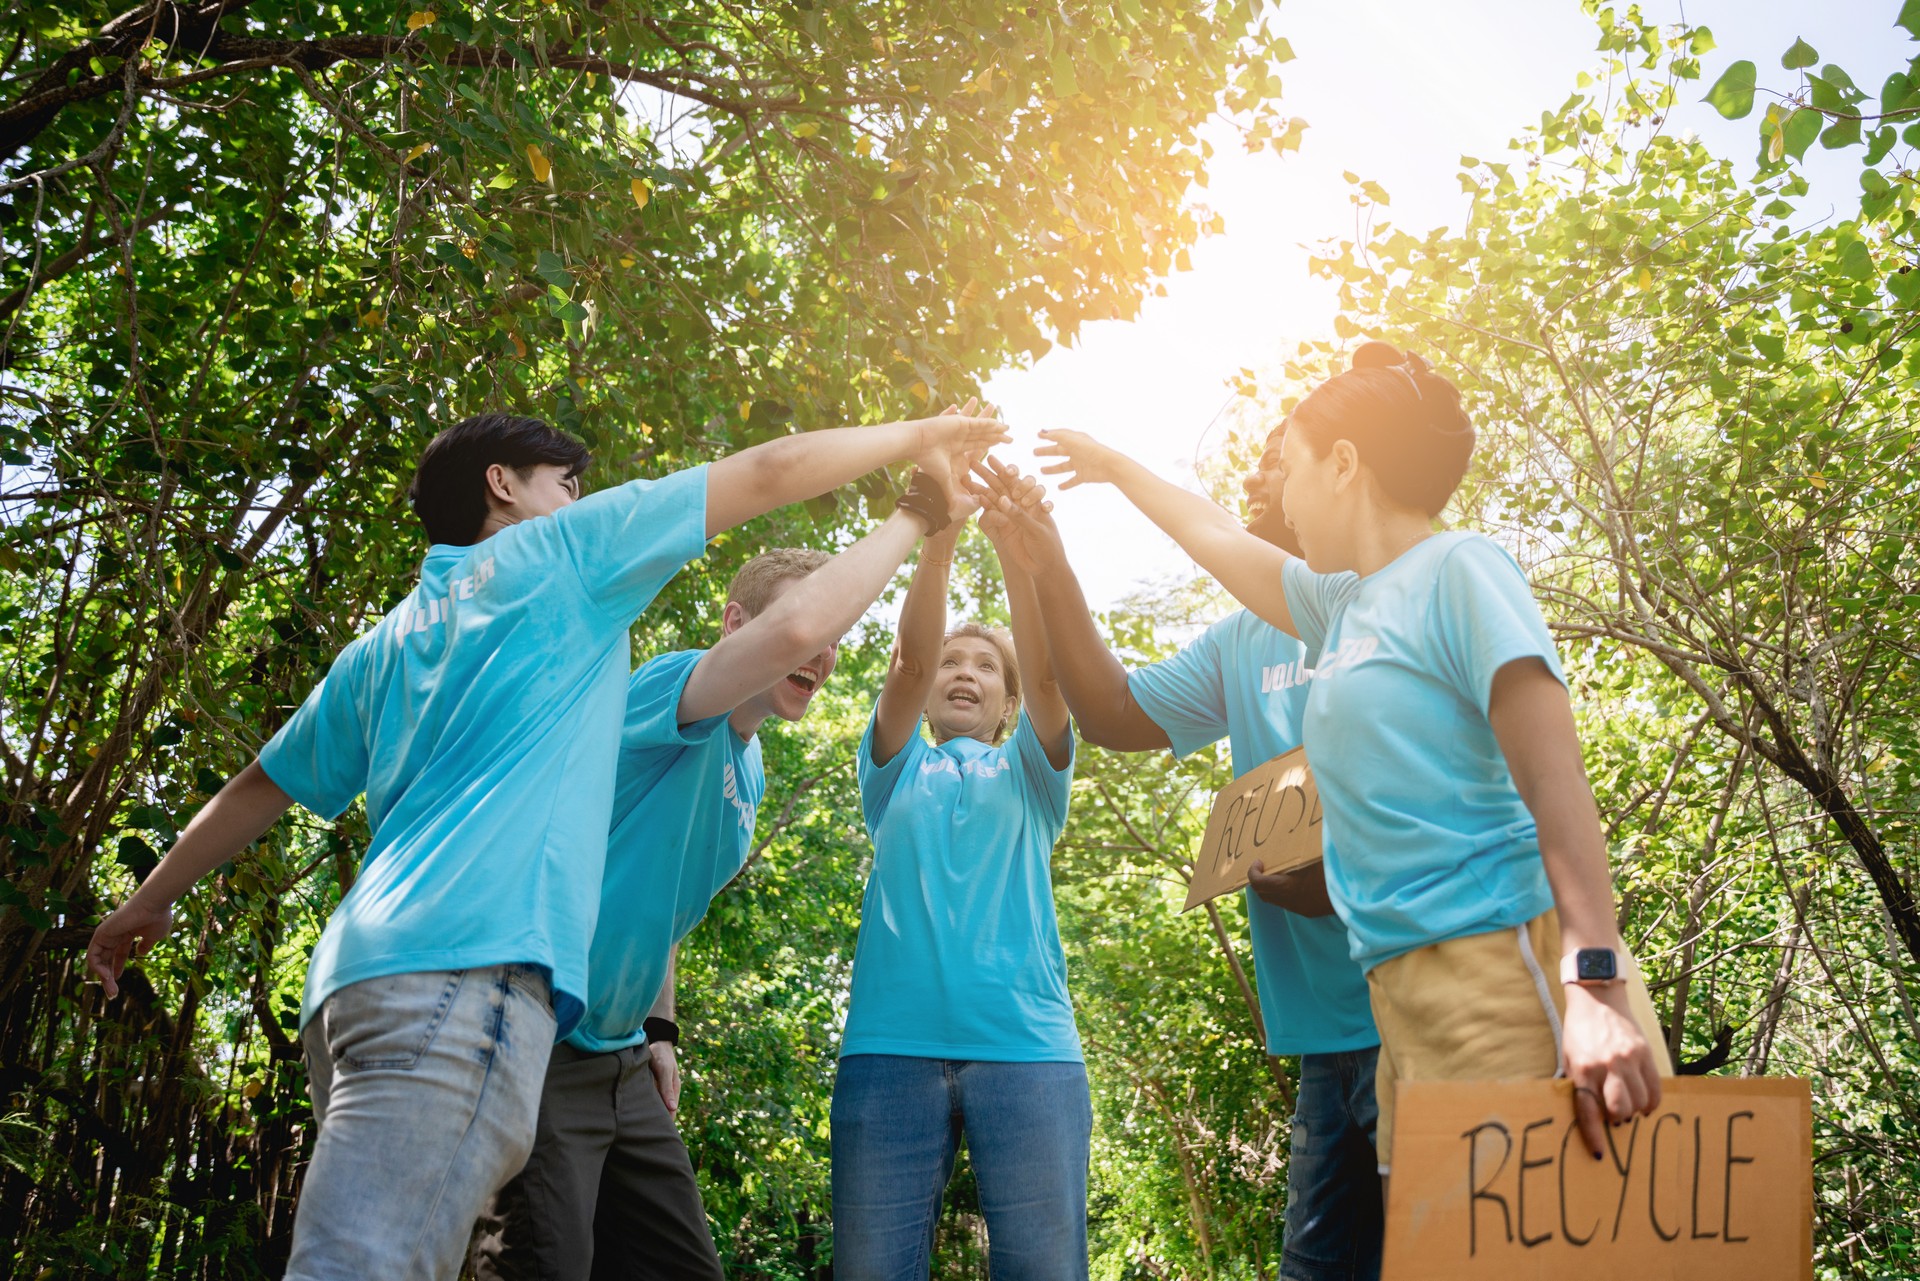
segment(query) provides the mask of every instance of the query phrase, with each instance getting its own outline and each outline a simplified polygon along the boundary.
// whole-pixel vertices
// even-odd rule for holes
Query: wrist
[[[1569,988],[1591,990],[1617,988],[1625,983],[1627,963],[1622,952],[1611,946],[1583,946],[1569,949],[1561,958],[1559,976],[1561,983]]]
[[[673,1019],[657,1016],[649,1016],[643,1022],[643,1030],[650,1045],[677,1045],[679,1037],[679,1026]]]

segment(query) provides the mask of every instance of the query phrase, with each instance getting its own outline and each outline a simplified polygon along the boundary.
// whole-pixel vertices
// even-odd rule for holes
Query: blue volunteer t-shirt
[[[1315,574],[1295,558],[1283,570],[1288,606],[1303,641],[1320,654],[1306,710],[1306,743],[1325,813],[1329,891],[1352,936],[1354,958],[1366,969],[1427,944],[1514,927],[1553,906],[1532,816],[1517,791],[1487,717],[1494,674],[1508,662],[1537,656],[1564,683],[1556,651],[1522,570],[1507,552],[1482,535],[1451,531],[1430,536],[1372,575]]]
[[[1235,778],[1299,746],[1311,675],[1302,643],[1244,610],[1216,623],[1172,658],[1130,672],[1127,682],[1135,702],[1167,735],[1176,756],[1184,756],[1227,736]],[[1268,1052],[1277,1055],[1333,1053],[1378,1045],[1364,973],[1350,956],[1347,930],[1337,917],[1306,918],[1264,901],[1249,889],[1245,895]]]
[[[1023,712],[1012,735],[997,747],[963,736],[934,747],[917,731],[886,765],[874,764],[872,722],[859,748],[858,775],[874,859],[863,902],[842,1053],[1015,1062],[1082,1062],[1050,882],[1050,851],[1065,827],[1073,763],[1056,771]]]
[[[667,976],[671,949],[700,922],[713,899],[742,867],[750,851],[756,812],[766,787],[758,736],[743,741],[728,723],[729,712],[683,726],[678,723],[678,706],[687,682],[705,649],[659,655],[633,672],[628,688],[599,916],[589,953],[590,1006],[567,1042],[589,1052],[613,1051],[645,1041],[642,1025]]]
[[[309,966],[301,1014],[302,1027],[335,990],[360,981],[400,973],[520,963],[544,967],[551,978],[560,1036],[578,1022],[587,994],[587,947],[598,906],[628,665],[628,627],[683,565],[704,553],[707,470],[697,467],[653,481],[637,481],[588,496],[547,517],[515,524],[472,546],[434,545],[421,563],[418,586],[368,632],[344,648],[325,677],[259,755],[267,776],[304,807],[331,820],[364,791],[371,838],[357,878],[324,929]]]

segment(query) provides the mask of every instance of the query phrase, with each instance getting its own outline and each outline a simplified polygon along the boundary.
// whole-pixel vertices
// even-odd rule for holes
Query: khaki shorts
[[[1382,1174],[1389,1170],[1396,1084],[1400,1080],[1444,1081],[1553,1078],[1565,1074],[1561,1037],[1566,995],[1558,977],[1561,948],[1557,912],[1550,910],[1523,926],[1432,944],[1381,963],[1367,974],[1372,1011],[1382,1039],[1376,1078],[1379,1117],[1375,1140]],[[1637,963],[1626,955],[1628,1008],[1650,1044],[1662,1076],[1672,1072],[1663,1034]]]

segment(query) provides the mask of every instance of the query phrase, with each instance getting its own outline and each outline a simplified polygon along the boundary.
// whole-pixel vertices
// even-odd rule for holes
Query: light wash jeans
[[[474,1222],[491,1195],[523,1167],[533,1144],[541,1087],[556,1029],[547,976],[536,966],[508,965],[477,969],[400,974],[349,985],[330,996],[302,1033],[318,1136],[297,1206],[288,1281],[362,1281],[367,1278],[451,1281],[458,1276]]]
[[[1087,1192],[1092,1113],[1087,1075],[1081,1063],[1007,1063],[864,1054],[844,1057],[839,1064],[830,1114],[835,1281],[922,1281],[929,1276],[932,1237],[961,1137],[965,1138],[987,1227],[991,1281],[1084,1281],[1088,1277]]]
[[[1378,1112],[1374,1086],[1378,1047],[1303,1056],[1292,1132],[1281,1271],[1282,1281],[1379,1281],[1384,1223],[1380,1179],[1374,1141]]]

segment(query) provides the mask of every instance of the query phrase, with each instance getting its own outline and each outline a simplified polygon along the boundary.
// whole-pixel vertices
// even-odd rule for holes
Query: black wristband
[[[896,507],[922,520],[926,527],[926,534],[930,536],[943,530],[950,522],[948,515],[949,502],[937,483],[916,468],[908,489],[896,499]]]
[[[679,1036],[679,1028],[674,1020],[650,1015],[643,1022],[643,1030],[649,1043],[677,1044]]]

